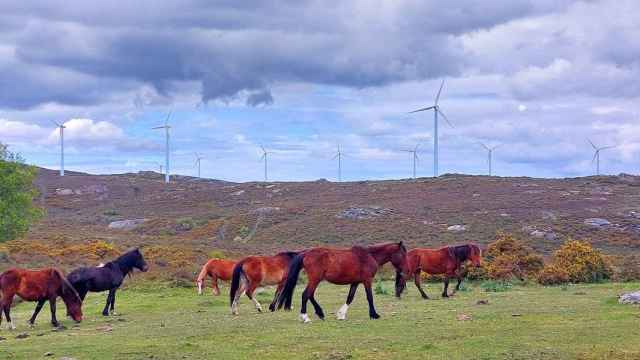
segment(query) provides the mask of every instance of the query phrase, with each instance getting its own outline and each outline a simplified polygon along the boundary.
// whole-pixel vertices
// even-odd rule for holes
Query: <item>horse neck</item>
[[[368,251],[373,258],[374,256],[374,258],[378,264],[378,265],[382,265],[391,260],[391,255],[392,253],[387,250],[386,247],[376,246],[370,246],[372,247],[368,247]]]
[[[128,264],[126,259],[126,255],[122,257],[117,259],[113,262],[119,269],[123,274],[123,275],[127,275],[128,274],[132,271],[133,267],[133,266]]]

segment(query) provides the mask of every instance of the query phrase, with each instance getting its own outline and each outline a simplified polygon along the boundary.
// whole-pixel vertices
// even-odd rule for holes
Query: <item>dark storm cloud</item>
[[[162,95],[174,96],[179,82],[192,81],[201,83],[201,98],[203,102],[246,96],[248,106],[272,103],[271,85],[284,82],[304,82],[360,88],[460,74],[469,63],[458,35],[490,28],[523,17],[548,13],[566,7],[569,1],[505,1],[492,3],[473,1],[458,2],[455,7],[441,1],[363,2],[243,1],[194,1],[169,1],[114,1],[98,5],[83,1],[68,1],[63,5],[48,1],[23,1],[3,5],[0,27],[8,29],[0,37],[0,48],[5,47],[11,71],[1,71],[0,85],[13,84],[21,89],[0,94],[0,107],[25,108],[49,102],[77,105],[103,101],[115,93],[150,84]],[[40,78],[40,71],[51,75]]]

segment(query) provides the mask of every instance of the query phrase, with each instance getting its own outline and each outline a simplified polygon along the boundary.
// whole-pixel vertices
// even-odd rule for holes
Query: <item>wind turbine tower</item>
[[[196,152],[195,154],[196,158],[195,165],[197,166],[198,174],[198,178],[202,177],[201,176],[201,160],[205,158],[201,156]]]
[[[444,80],[442,80],[441,85],[437,93],[434,103],[434,105],[409,112],[410,113],[415,113],[424,111],[433,110],[434,116],[434,152],[433,169],[434,177],[438,177],[438,167],[439,155],[438,151],[439,147],[438,138],[438,115],[441,115],[452,128],[453,126],[449,120],[446,116],[441,110],[438,104],[442,89],[444,84]]]
[[[261,144],[261,148],[263,152],[263,153],[262,157],[259,159],[264,161],[264,181],[267,182],[268,180],[268,155],[272,152],[267,152],[265,148]]]
[[[60,171],[59,173],[61,177],[64,176],[64,130],[66,127],[62,124],[52,121],[59,129],[60,145]]]
[[[170,117],[172,113],[170,111],[165,120],[165,125],[152,128],[153,130],[160,129],[165,129],[165,183],[170,183],[170,130],[171,126],[168,123]]]
[[[616,146],[611,146],[597,147],[590,139],[586,139],[591,145],[595,151],[593,156],[592,163],[592,165],[595,160],[596,164],[596,175],[600,175],[600,151],[608,149],[613,148]]]
[[[333,160],[338,159],[338,182],[341,182],[342,180],[342,169],[341,162],[342,158],[345,154],[341,151],[341,149],[340,145],[338,145],[338,149],[336,154],[335,155],[332,159]]]
[[[420,144],[419,142],[414,148],[413,150],[401,150],[412,154],[413,170],[412,175],[413,173],[413,179],[416,179],[416,170],[417,162],[419,159],[418,155],[417,154],[418,146],[419,148]]]
[[[489,176],[492,176],[492,159],[493,151],[497,148],[501,146],[502,145],[496,145],[492,147],[490,147],[485,144],[481,142],[480,144],[487,150],[488,154],[488,162],[489,172]]]

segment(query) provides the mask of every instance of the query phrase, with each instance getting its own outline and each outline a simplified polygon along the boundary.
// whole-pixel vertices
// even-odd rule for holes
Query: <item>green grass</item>
[[[205,296],[197,296],[194,289],[172,288],[156,284],[140,284],[119,292],[116,305],[120,315],[106,319],[100,313],[106,294],[89,294],[84,306],[85,320],[77,327],[65,318],[62,323],[69,328],[55,333],[50,329],[48,307],[43,310],[34,329],[27,328],[26,322],[35,304],[20,304],[12,311],[18,327],[16,331],[0,330],[0,359],[42,359],[47,352],[55,353],[50,358],[72,357],[76,359],[410,359],[617,359],[640,358],[640,308],[616,303],[616,294],[640,288],[638,283],[606,284],[570,286],[564,290],[560,287],[515,286],[503,292],[486,292],[477,284],[468,284],[466,290],[449,299],[439,299],[441,284],[428,284],[427,291],[434,300],[421,300],[412,284],[400,302],[391,295],[376,295],[376,305],[383,318],[369,321],[363,288],[359,289],[346,321],[336,321],[334,313],[344,301],[348,288],[322,284],[317,292],[317,298],[327,313],[327,320],[320,321],[312,315],[312,324],[300,324],[297,319],[301,287],[296,292],[295,312],[257,313],[246,297],[242,298],[239,317],[230,316],[227,296],[211,297],[209,287]],[[273,288],[258,294],[259,301],[266,307],[271,299]],[[472,321],[458,321],[456,317],[461,314],[471,315]],[[30,336],[25,339],[15,339],[23,331]],[[488,300],[488,305],[477,305],[478,300]],[[66,311],[61,305],[59,311],[61,319]],[[393,284],[389,282],[384,285],[393,290]]]

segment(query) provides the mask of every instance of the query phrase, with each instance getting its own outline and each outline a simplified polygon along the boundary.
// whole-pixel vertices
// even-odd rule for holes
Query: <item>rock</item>
[[[640,211],[630,211],[629,214],[629,216],[637,219],[640,219]]]
[[[1,337],[0,335],[0,341],[3,341],[7,339],[5,337]]]
[[[46,357],[49,357],[54,355],[54,353],[52,352],[47,352],[43,355]]]
[[[554,232],[546,232],[544,236],[544,239],[548,241],[552,241],[557,239],[558,237],[558,235]]]
[[[74,193],[75,192],[71,189],[60,188],[55,190],[56,195],[65,196],[73,195]]]
[[[466,225],[461,225],[457,224],[459,225],[452,225],[447,227],[447,231],[454,232],[460,232],[468,230]]]
[[[476,304],[477,305],[488,305],[489,303],[489,301],[487,300],[478,300]]]
[[[279,211],[281,209],[278,207],[262,207],[251,211],[252,214],[266,215],[267,214]]]
[[[535,230],[530,233],[530,236],[537,238],[544,238],[546,234],[546,232],[538,230]]]
[[[589,226],[601,228],[610,226],[611,224],[608,220],[601,218],[590,218],[585,220],[584,219],[584,224]]]
[[[554,212],[547,210],[542,210],[541,213],[542,219],[547,220],[557,220],[557,217]]]
[[[456,316],[456,320],[461,321],[468,321],[472,320],[472,316],[470,315],[464,314],[460,314]]]
[[[25,333],[21,333],[16,336],[16,339],[24,339],[29,337],[29,334]]]
[[[500,213],[499,215],[502,217],[510,217],[510,214],[506,213]]]
[[[350,207],[346,209],[339,213],[336,217],[343,219],[359,220],[364,219],[368,219],[376,217],[384,216],[392,213],[394,210],[384,208],[377,206],[371,206],[369,207]]]
[[[245,193],[245,190],[241,190],[231,193],[232,196],[239,196]]]
[[[112,229],[129,230],[133,230],[139,225],[145,222],[147,220],[145,219],[127,219],[129,220],[124,220],[111,222],[108,226],[108,228]]]
[[[640,291],[635,291],[637,292],[628,293],[621,295],[620,295],[618,300],[620,304],[640,304]]]
[[[514,317],[519,317],[523,315],[519,313],[518,313],[512,313],[511,316]]]

